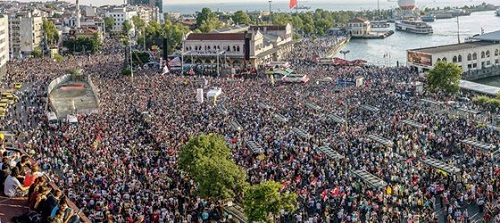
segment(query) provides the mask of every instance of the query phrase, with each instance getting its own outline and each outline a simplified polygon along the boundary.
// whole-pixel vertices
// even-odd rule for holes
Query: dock
[[[345,45],[350,42],[351,37],[349,36],[347,36],[347,37],[339,42],[335,47],[328,51],[326,58],[331,58],[335,56],[344,46]]]
[[[394,34],[394,31],[392,30],[388,30],[390,31],[376,31],[370,32],[370,34],[359,36],[354,36],[351,38],[362,39],[384,39]]]

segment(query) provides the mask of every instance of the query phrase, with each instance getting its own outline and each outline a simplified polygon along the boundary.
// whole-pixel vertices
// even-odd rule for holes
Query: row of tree
[[[196,189],[195,193],[201,198],[221,201],[228,199],[234,200],[238,203],[243,204],[244,210],[249,222],[274,222],[270,219],[279,214],[281,210],[292,212],[296,209],[297,194],[293,193],[283,192],[281,184],[271,181],[264,182],[254,185],[249,185],[246,171],[237,165],[231,157],[231,151],[223,137],[212,134],[192,137],[182,148],[179,153],[179,168],[190,176],[196,184]]]

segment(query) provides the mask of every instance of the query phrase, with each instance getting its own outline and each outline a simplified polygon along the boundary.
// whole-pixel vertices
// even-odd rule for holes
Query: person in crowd
[[[19,197],[26,196],[29,189],[29,187],[25,187],[18,181],[19,171],[17,167],[13,167],[11,171],[10,175],[6,177],[6,178],[4,182],[4,192],[5,196],[10,197]]]

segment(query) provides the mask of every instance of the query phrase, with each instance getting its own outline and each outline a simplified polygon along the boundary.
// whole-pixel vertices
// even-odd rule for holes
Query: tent
[[[173,59],[168,62],[168,66],[173,67],[177,67],[181,66],[181,59],[178,57],[177,57]]]
[[[216,97],[220,96],[222,94],[222,90],[219,88],[215,89],[213,89],[207,92],[207,98]]]

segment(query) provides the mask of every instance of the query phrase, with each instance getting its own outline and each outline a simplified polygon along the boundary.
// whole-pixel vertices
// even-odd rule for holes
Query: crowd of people
[[[271,180],[282,183],[284,191],[298,193],[298,210],[292,213],[282,212],[276,219],[282,223],[357,222],[469,222],[475,209],[485,221],[499,222],[500,170],[497,158],[490,154],[498,149],[500,138],[496,129],[477,124],[497,114],[468,102],[457,102],[454,106],[481,111],[480,115],[461,114],[447,104],[431,105],[419,99],[449,102],[454,99],[425,92],[417,93],[410,83],[418,79],[418,74],[405,67],[348,67],[318,66],[311,62],[295,61],[295,69],[310,75],[311,81],[304,84],[272,84],[265,78],[235,79],[220,77],[159,75],[155,70],[142,69],[132,78],[121,74],[123,55],[119,47],[109,44],[100,54],[65,59],[65,69],[49,60],[34,59],[10,62],[8,82],[31,83],[30,87],[19,93],[21,99],[9,116],[1,121],[2,126],[22,136],[16,146],[28,152],[37,165],[26,164],[24,169],[40,168],[61,188],[61,192],[48,192],[41,177],[29,188],[30,207],[49,219],[45,212],[35,204],[51,197],[51,205],[63,195],[73,201],[89,219],[95,222],[228,222],[235,220],[224,212],[221,201],[201,199],[195,195],[196,184],[176,168],[177,152],[192,135],[213,133],[223,135],[232,149],[234,161],[246,170],[251,184]],[[79,124],[62,123],[52,130],[43,122],[46,105],[46,85],[72,67],[82,67],[87,75],[91,75],[99,93],[101,106],[98,114],[79,114]],[[313,51],[326,51],[333,46],[326,39],[301,43],[295,52],[307,59]],[[207,91],[218,86],[224,92],[215,105],[210,100],[200,105],[196,99],[196,89],[203,88]],[[318,82],[326,77],[352,79],[361,75],[366,83],[336,90],[334,82]],[[21,179],[29,173],[19,174],[18,164],[4,154],[3,167],[8,162],[13,170],[8,175]],[[434,168],[421,161],[433,157],[457,172]],[[352,173],[359,170],[366,171],[384,183],[372,184]],[[494,146],[488,151],[460,143],[464,138]],[[245,145],[251,139],[264,148],[264,156],[254,153]],[[333,160],[317,149],[327,145],[342,157]],[[381,143],[370,140],[367,135],[377,135],[393,143]],[[50,219],[66,219],[70,213],[59,211],[52,215]],[[310,137],[304,138],[293,133],[292,128],[302,128]],[[232,129],[229,120],[235,120],[244,128],[240,131]],[[421,123],[420,127],[403,124],[403,119]],[[330,119],[331,115],[344,118],[345,122],[338,123]],[[275,113],[286,117],[286,122],[273,118]],[[217,106],[224,106],[229,114],[219,112]],[[361,105],[374,106],[375,110],[362,109]],[[145,112],[150,115],[148,122],[143,119]],[[321,107],[312,109],[306,102]],[[409,95],[395,94],[404,91]],[[265,110],[261,103],[269,105]]]

